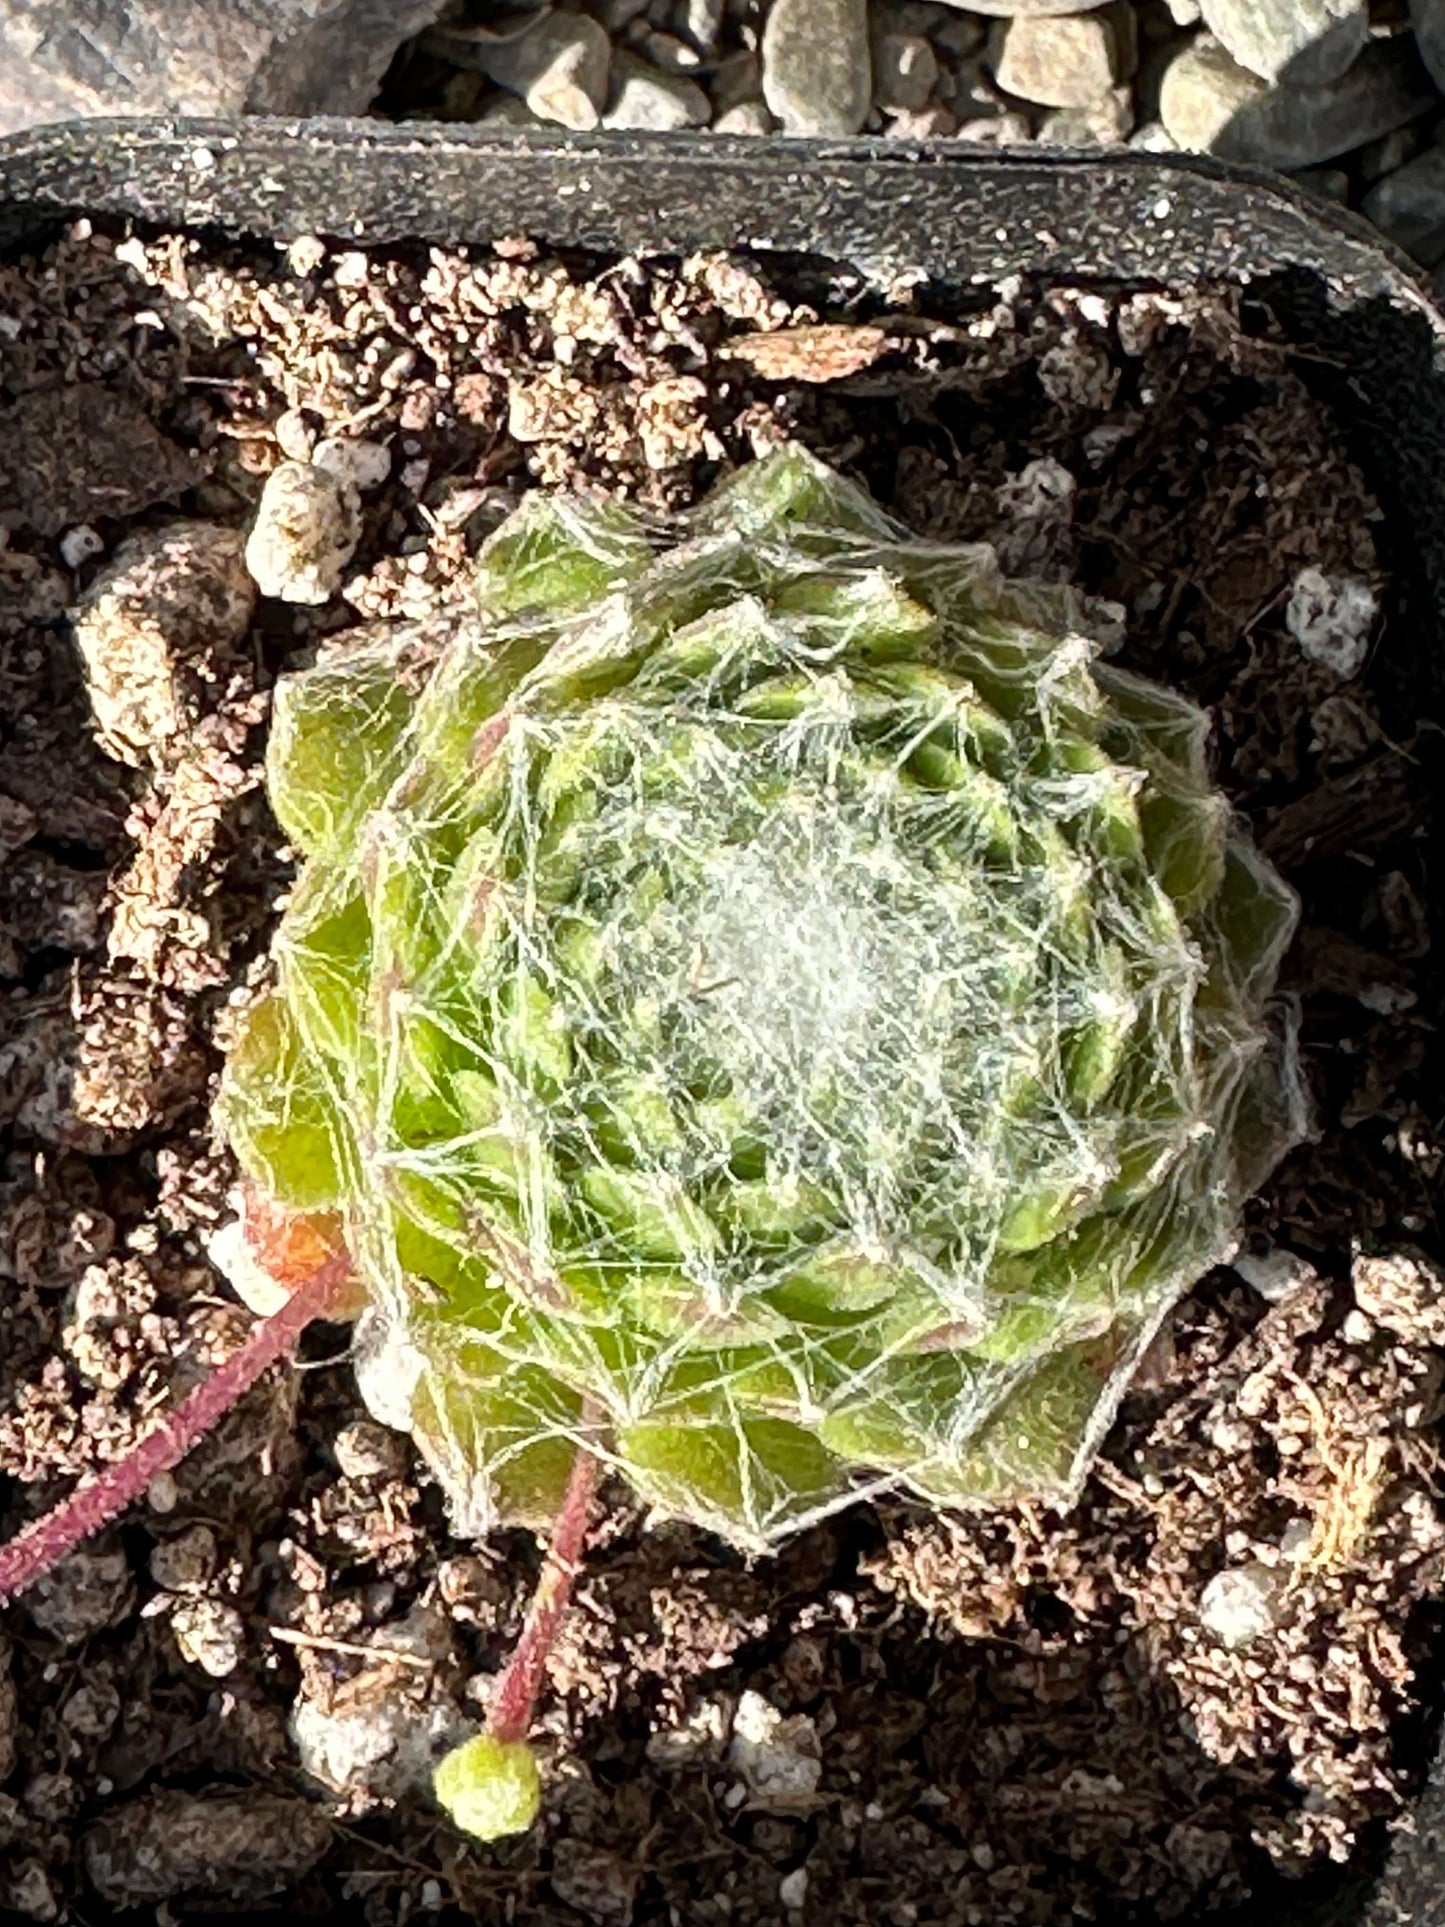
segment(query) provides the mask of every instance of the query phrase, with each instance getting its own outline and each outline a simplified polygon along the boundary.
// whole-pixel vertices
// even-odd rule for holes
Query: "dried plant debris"
[[[461,1849],[416,1792],[420,1760],[480,1719],[538,1567],[529,1533],[458,1542],[418,1459],[370,1440],[339,1335],[308,1340],[309,1371],[272,1378],[117,1531],[8,1619],[0,1683],[0,1905],[43,1920],[70,1904],[242,1908],[276,1895],[382,1926],[453,1901],[478,1920],[771,1923],[809,1906],[842,1923],[1194,1919],[1300,1871],[1367,1855],[1413,1782],[1438,1681],[1427,1638],[1441,1555],[1437,1082],[1425,703],[1393,701],[1393,598],[1374,546],[1379,511],[1267,318],[1210,298],[981,295],[974,307],[741,260],[560,262],[521,242],[486,254],[332,251],[319,242],[219,255],[184,237],[114,237],[81,228],[0,275],[0,1001],[0,1490],[7,1532],[125,1445],[248,1325],[204,1254],[235,1175],[209,1131],[218,1046],[253,989],[294,868],[258,788],[272,682],[380,619],[457,621],[476,549],[530,488],[568,485],[669,512],[692,504],[726,467],[792,438],[855,477],[917,533],[993,544],[1007,571],[1076,586],[1121,665],[1170,683],[1216,716],[1215,777],[1304,900],[1305,933],[1287,961],[1317,1129],[1253,1205],[1237,1272],[1214,1271],[1159,1336],[1075,1511],[1009,1508],[961,1522],[885,1499],[835,1516],[751,1564],[611,1493],[553,1669],[542,1731],[550,1784],[540,1833],[503,1853]],[[337,477],[355,552],[316,580],[319,601],[247,596],[233,565],[268,478],[287,461]],[[199,539],[209,560],[200,628],[166,587],[169,543]],[[111,642],[103,675],[76,644],[102,606]]]

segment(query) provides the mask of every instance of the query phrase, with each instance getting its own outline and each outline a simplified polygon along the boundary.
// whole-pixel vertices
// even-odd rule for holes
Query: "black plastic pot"
[[[480,242],[523,233],[549,244],[615,252],[683,253],[698,248],[739,248],[852,266],[885,288],[901,275],[926,274],[940,296],[975,300],[1005,279],[1121,287],[1244,288],[1266,308],[1324,400],[1387,514],[1379,542],[1399,599],[1392,638],[1397,694],[1409,713],[1445,712],[1445,322],[1405,261],[1361,221],[1281,179],[1204,161],[1141,154],[976,156],[961,148],[628,136],[556,137],[362,121],[291,123],[259,119],[240,122],[113,122],[40,129],[0,143],[0,251],[32,244],[65,219],[103,215],[277,241],[308,233],[360,241]],[[1373,1900],[1348,1882],[1330,1881],[1287,1915],[1273,1906],[1248,1918],[1275,1927],[1445,1925],[1445,1761],[1420,1802],[1418,1838],[1408,1840]]]

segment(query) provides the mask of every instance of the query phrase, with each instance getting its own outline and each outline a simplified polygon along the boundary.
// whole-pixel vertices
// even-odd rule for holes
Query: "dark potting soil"
[[[1445,1292],[1436,1209],[1440,1111],[1428,808],[1439,730],[1417,707],[1386,568],[1391,534],[1269,314],[1219,299],[1005,289],[961,307],[934,290],[712,257],[674,263],[556,261],[521,243],[488,252],[209,251],[190,238],[126,239],[82,228],[0,273],[0,1523],[7,1534],[136,1437],[250,1322],[204,1254],[235,1174],[208,1121],[219,1048],[238,995],[257,982],[291,867],[259,785],[273,679],[360,618],[441,617],[464,603],[469,556],[527,487],[585,485],[658,506],[689,502],[725,467],[788,435],[861,478],[919,532],[995,543],[1010,571],[1069,580],[1121,607],[1119,658],[1214,708],[1219,776],[1306,906],[1285,987],[1296,998],[1318,1126],[1252,1207],[1238,1267],[1203,1279],[1157,1343],[1078,1507],[941,1519],[908,1502],[862,1505],[755,1563],[610,1491],[546,1696],[547,1807],[535,1835],[492,1850],[457,1838],[424,1796],[429,1751],[479,1709],[518,1628],[539,1553],[529,1533],[461,1543],[408,1443],[365,1417],[336,1327],[317,1333],[126,1519],[2,1616],[0,1636],[0,1912],[94,1922],[131,1906],[168,1921],[277,1901],[310,1918],[561,1923],[1060,1923],[1221,1917],[1245,1898],[1368,1873],[1424,1762],[1440,1683],[1433,1607],[1445,1546],[1438,1440]],[[267,471],[331,435],[387,447],[340,594],[319,610],[260,602],[240,645],[171,644],[134,601],[122,615],[132,734],[102,748],[69,619],[127,538],[183,520],[244,529]],[[1302,646],[1290,599],[1303,569],[1381,597],[1362,663],[1336,637]]]

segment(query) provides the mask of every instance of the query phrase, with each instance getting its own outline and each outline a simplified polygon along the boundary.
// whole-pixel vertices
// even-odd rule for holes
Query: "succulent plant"
[[[406,1420],[466,1527],[553,1516],[581,1446],[660,1507],[759,1548],[882,1482],[949,1506],[1071,1495],[1165,1309],[1227,1248],[1241,1203],[1291,1137],[1292,1051],[1265,1009],[1295,917],[1294,897],[1239,831],[1205,771],[1206,717],[1180,697],[1100,662],[1070,591],[1003,580],[990,551],[913,539],[859,489],[792,447],[754,463],[674,521],[535,493],[485,544],[477,572],[479,613],[423,672],[385,643],[345,653],[279,685],[268,768],[274,808],[306,860],[275,943],[276,985],[252,1010],[227,1064],[222,1115],[251,1181],[274,1205],[337,1223],[369,1295],[384,1368],[362,1374],[382,1415]]]

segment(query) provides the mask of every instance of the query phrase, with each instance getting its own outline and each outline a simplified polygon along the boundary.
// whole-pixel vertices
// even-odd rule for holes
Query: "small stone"
[[[725,12],[725,0],[678,0],[673,15],[673,22],[678,32],[684,36],[702,53],[711,52],[721,35]]]
[[[91,584],[74,615],[73,633],[85,665],[88,692],[100,742],[111,755],[138,768],[170,761],[180,739],[202,714],[204,689],[217,679],[225,657],[238,651],[254,609],[255,593],[243,563],[241,535],[213,524],[184,522],[138,533],[122,543],[108,567]]]
[[[1292,86],[1327,86],[1343,75],[1368,44],[1369,12],[1366,0],[1199,0],[1204,23],[1237,62],[1271,83],[1283,81]]]
[[[1389,133],[1439,106],[1439,98],[1410,37],[1374,41],[1339,80],[1327,87],[1283,86],[1267,90],[1247,104],[1219,134],[1210,150],[1222,158],[1253,163],[1288,171],[1321,164]]]
[[[184,1896],[218,1896],[228,1909],[241,1909],[272,1898],[297,1884],[321,1858],[334,1838],[330,1819],[322,1809],[306,1800],[248,1789],[202,1796],[175,1790],[160,1791],[112,1808],[86,1830],[80,1847],[85,1874],[102,1899],[117,1909],[151,1905]]]
[[[870,106],[872,86],[866,0],[773,0],[763,37],[763,93],[768,106],[791,135],[848,136],[861,130]]]
[[[929,101],[939,76],[937,57],[929,41],[921,36],[884,32],[874,38],[873,45],[874,93],[882,107],[914,111],[922,109]]]
[[[1314,567],[1302,569],[1294,579],[1285,615],[1286,627],[1307,659],[1321,665],[1341,681],[1351,680],[1364,666],[1379,611],[1379,597],[1366,581],[1353,577],[1330,578]]]
[[[784,1807],[810,1804],[822,1777],[821,1749],[814,1721],[805,1715],[786,1717],[759,1693],[749,1690],[741,1695],[734,1717],[729,1759],[757,1803]]]
[[[669,74],[689,76],[698,72],[702,65],[702,57],[693,46],[673,35],[657,29],[647,29],[629,35],[639,52],[654,66]]]
[[[1160,120],[1147,121],[1136,129],[1128,138],[1127,144],[1132,150],[1150,153],[1170,153],[1178,151],[1178,144]]]
[[[1220,1572],[1206,1584],[1199,1599],[1199,1615],[1201,1623],[1223,1647],[1232,1651],[1246,1648],[1277,1625],[1277,1602],[1281,1583],[1278,1573],[1256,1561]]]
[[[360,539],[361,527],[357,494],[352,484],[314,465],[285,460],[267,478],[245,550],[246,565],[262,594],[295,604],[320,606],[334,596]]]
[[[429,1791],[433,1765],[443,1752],[465,1740],[476,1729],[449,1700],[428,1703],[421,1686],[398,1684],[394,1668],[379,1664],[349,1681],[347,1691],[325,1706],[306,1696],[298,1700],[288,1724],[302,1770],[329,1790],[362,1806]],[[408,1678],[414,1682],[427,1677],[408,1669]]]
[[[1097,13],[1049,18],[1023,16],[995,29],[990,42],[990,59],[997,84],[1007,92],[1032,103],[1056,107],[1086,107],[1101,98],[1120,78],[1120,47],[1112,18]]]
[[[807,1899],[809,1878],[806,1866],[791,1870],[779,1883],[779,1898],[783,1906],[791,1912],[803,1909]]]
[[[745,137],[757,137],[769,135],[776,130],[777,121],[762,100],[751,100],[737,103],[713,120],[711,131],[717,134]]]
[[[1315,1269],[1306,1259],[1281,1247],[1262,1253],[1239,1251],[1232,1260],[1232,1268],[1253,1289],[1271,1303],[1284,1303],[1311,1284],[1317,1276]]]
[[[149,1570],[152,1580],[165,1591],[177,1593],[199,1592],[208,1584],[216,1569],[218,1549],[214,1531],[204,1523],[197,1522],[173,1537],[159,1541],[150,1554]]]
[[[288,270],[299,278],[307,278],[317,272],[325,262],[327,254],[326,244],[317,235],[304,234],[296,237],[287,244],[285,254]]]
[[[1133,123],[1133,95],[1130,86],[1123,84],[1112,89],[1099,100],[1086,107],[1055,109],[1045,116],[1039,130],[1039,140],[1045,144],[1064,147],[1112,146],[1122,144],[1129,136]]]
[[[146,1490],[146,1503],[149,1510],[154,1513],[164,1515],[174,1511],[179,1500],[179,1488],[173,1472],[164,1470],[151,1479]]]
[[[303,410],[287,409],[278,416],[273,425],[273,433],[283,456],[289,459],[305,462],[311,460],[316,441],[315,431]]]
[[[1445,148],[1435,147],[1381,179],[1363,198],[1360,209],[1390,239],[1428,268],[1445,259]]]
[[[602,125],[613,130],[670,131],[706,125],[713,109],[707,95],[695,81],[654,68],[624,49],[612,57],[612,90]]]
[[[1186,27],[1199,24],[1202,18],[1201,0],[1165,0],[1173,23],[1177,26]]]
[[[311,458],[317,466],[365,493],[382,485],[390,475],[392,464],[391,450],[385,444],[369,441],[327,437],[317,443]]]
[[[24,1597],[24,1606],[36,1627],[71,1648],[116,1624],[132,1610],[135,1602],[135,1588],[124,1552],[99,1550],[87,1545],[50,1566]]]
[[[404,1439],[399,1433],[371,1419],[361,1419],[343,1428],[336,1435],[333,1448],[339,1470],[347,1478],[366,1481],[381,1481],[398,1477],[406,1469],[407,1457]]]
[[[213,1678],[224,1679],[236,1671],[243,1657],[245,1645],[245,1627],[240,1612],[224,1602],[209,1597],[182,1601],[171,1614],[171,1623],[177,1646],[183,1658],[196,1665]]]
[[[527,31],[507,41],[479,43],[478,66],[488,77],[523,98],[528,108],[544,120],[585,132],[597,127],[607,98],[612,48],[605,29],[588,15],[544,12]]]
[[[334,258],[331,277],[337,289],[358,290],[366,287],[370,282],[371,260],[364,250],[354,249],[338,253]]]
[[[920,141],[951,137],[956,133],[958,122],[950,109],[940,103],[934,103],[918,110],[892,110],[889,123],[885,130],[885,138]]]
[[[62,558],[68,568],[74,571],[90,560],[104,552],[104,541],[94,529],[87,524],[79,524],[64,532],[59,543]]]
[[[1159,106],[1162,125],[1175,146],[1189,152],[1213,152],[1241,113],[1265,95],[1266,84],[1236,62],[1213,36],[1200,35],[1177,54],[1166,69],[1160,87]]]

